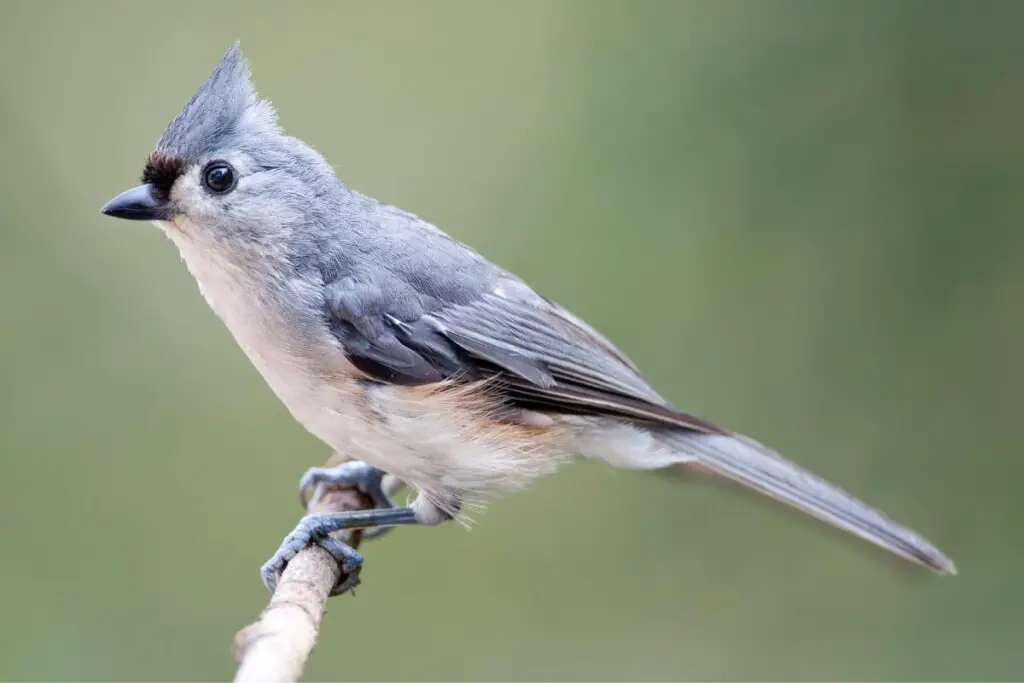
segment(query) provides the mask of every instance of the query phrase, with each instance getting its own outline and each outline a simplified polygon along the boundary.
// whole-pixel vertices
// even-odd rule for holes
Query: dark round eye
[[[212,193],[222,194],[231,191],[235,186],[235,176],[233,168],[225,162],[221,161],[215,161],[207,165],[203,172],[203,183]]]

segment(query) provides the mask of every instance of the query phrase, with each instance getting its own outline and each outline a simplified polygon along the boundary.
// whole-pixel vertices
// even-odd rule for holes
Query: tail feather
[[[665,436],[664,441],[674,449],[686,454],[688,464],[695,464],[748,487],[858,536],[906,559],[943,574],[956,574],[953,562],[932,544],[916,533],[896,523],[851,495],[753,441],[740,436],[676,431]]]

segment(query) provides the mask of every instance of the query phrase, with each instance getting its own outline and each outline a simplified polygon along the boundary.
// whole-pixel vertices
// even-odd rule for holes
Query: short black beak
[[[105,205],[102,210],[103,214],[114,217],[132,220],[169,220],[170,214],[166,202],[161,202],[153,197],[151,185],[145,184],[121,193]]]

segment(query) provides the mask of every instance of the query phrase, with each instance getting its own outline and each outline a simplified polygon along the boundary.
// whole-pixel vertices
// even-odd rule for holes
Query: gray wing
[[[462,286],[457,297],[446,298],[437,289],[427,294],[409,285],[406,278],[371,281],[348,278],[328,286],[325,298],[333,328],[354,365],[375,380],[394,384],[423,385],[450,379],[461,381],[493,379],[509,405],[540,411],[588,415],[606,415],[709,432],[722,432],[718,427],[674,408],[651,388],[624,354],[588,325],[555,304],[539,296],[514,277],[505,273],[471,292]]]

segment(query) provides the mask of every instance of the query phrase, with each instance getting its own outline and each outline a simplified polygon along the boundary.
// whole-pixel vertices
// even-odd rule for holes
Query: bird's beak
[[[158,201],[153,195],[151,186],[147,183],[121,193],[107,203],[102,210],[103,214],[114,217],[132,220],[169,220],[171,215],[167,202]]]

